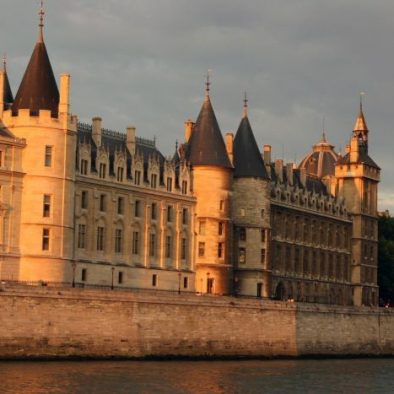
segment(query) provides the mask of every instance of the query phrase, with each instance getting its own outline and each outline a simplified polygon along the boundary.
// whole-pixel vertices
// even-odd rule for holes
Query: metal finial
[[[247,94],[246,90],[244,93],[244,97],[243,102],[244,103],[243,108],[243,116],[246,117],[247,117],[248,101]]]
[[[43,0],[41,0],[40,3],[40,9],[38,14],[39,16],[39,29],[38,42],[43,42],[43,35],[44,17],[45,13],[44,8],[44,4]]]
[[[326,142],[325,122],[325,118],[323,115],[322,124],[322,142]]]
[[[360,111],[361,113],[363,109],[363,105],[362,98],[366,93],[364,92],[360,92]]]
[[[210,79],[211,70],[209,69],[208,69],[206,77],[206,81],[205,83],[206,87],[205,91],[206,93],[206,97],[209,97],[210,87],[211,84]]]
[[[4,53],[3,56],[3,72],[6,73],[7,57],[6,53]]]
[[[176,152],[178,149],[178,140],[176,140],[175,145]]]

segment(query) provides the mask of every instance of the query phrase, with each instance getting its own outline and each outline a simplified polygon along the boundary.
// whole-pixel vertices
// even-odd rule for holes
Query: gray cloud
[[[165,154],[172,154],[176,139],[182,139],[184,119],[197,117],[203,94],[203,79],[208,68],[213,69],[212,99],[222,131],[236,130],[240,119],[243,91],[247,89],[250,100],[250,119],[259,144],[268,143],[273,145],[274,155],[281,156],[283,149],[287,160],[300,159],[320,136],[324,115],[329,139],[334,145],[344,147],[350,135],[358,106],[358,91],[366,91],[365,112],[370,131],[371,155],[382,168],[380,209],[394,209],[394,178],[391,123],[394,98],[394,48],[393,1],[389,0],[283,0],[279,1],[237,0],[71,0],[67,1],[47,1],[45,36],[55,74],[67,71],[72,75],[72,111],[85,121],[96,115],[102,116],[106,127],[121,130],[130,124],[136,125],[138,134],[150,137],[157,135],[159,146]],[[0,49],[8,52],[10,78],[15,91],[20,80],[32,50],[36,34],[38,1],[15,0],[11,2],[3,0],[3,18],[0,28]]]

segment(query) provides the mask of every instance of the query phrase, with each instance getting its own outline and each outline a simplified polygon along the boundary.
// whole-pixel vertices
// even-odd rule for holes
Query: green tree
[[[394,302],[394,218],[387,215],[379,218],[379,226],[378,224],[379,232],[378,257],[378,284],[380,288],[380,298],[387,302],[389,299],[392,306]]]

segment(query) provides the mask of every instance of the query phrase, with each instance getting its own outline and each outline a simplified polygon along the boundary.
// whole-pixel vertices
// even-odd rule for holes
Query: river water
[[[149,361],[142,362],[126,361],[44,362],[0,362],[0,394],[17,393],[35,394],[48,393],[85,393],[139,393],[144,394],[157,393],[176,394],[187,393],[193,394],[218,393],[222,394],[243,393],[394,393],[394,359],[354,359],[334,360],[291,360],[257,361]]]

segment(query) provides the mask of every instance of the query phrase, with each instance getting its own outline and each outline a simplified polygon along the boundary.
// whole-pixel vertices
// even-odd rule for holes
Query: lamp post
[[[182,274],[179,270],[178,275],[178,294],[181,294],[181,278]]]
[[[115,267],[111,267],[111,271],[112,275],[111,280],[111,290],[115,289],[114,288],[114,275]]]
[[[75,279],[76,267],[76,263],[74,260],[72,263],[72,276],[73,274],[72,281],[72,287],[75,288]]]

